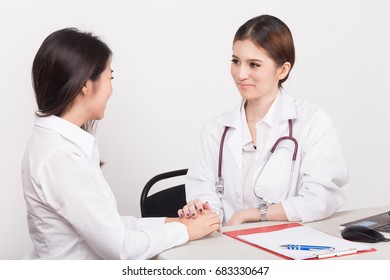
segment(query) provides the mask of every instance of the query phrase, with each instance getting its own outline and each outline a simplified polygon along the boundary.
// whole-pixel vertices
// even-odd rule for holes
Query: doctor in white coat
[[[204,124],[195,157],[189,169],[186,180],[187,205],[178,211],[178,215],[196,219],[207,208],[219,213],[223,225],[231,225],[254,221],[277,220],[299,221],[306,222],[323,219],[331,215],[344,204],[345,197],[339,188],[348,182],[348,173],[335,128],[329,116],[316,106],[295,99],[282,91],[282,83],[286,81],[295,61],[295,52],[293,40],[290,30],[280,19],[269,15],[263,15],[251,19],[239,28],[234,38],[231,71],[232,76],[242,97],[242,102],[234,109]],[[276,148],[270,156],[270,151],[277,141]]]

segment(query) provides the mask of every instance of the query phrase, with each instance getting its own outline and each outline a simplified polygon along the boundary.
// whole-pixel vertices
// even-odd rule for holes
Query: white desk
[[[199,240],[188,242],[188,243],[165,251],[156,256],[156,259],[175,260],[187,260],[194,259],[198,260],[225,259],[231,260],[248,259],[259,259],[272,260],[281,259],[280,257],[239,241],[220,233],[214,233],[211,235]],[[324,220],[305,224],[321,231],[341,237],[338,225],[343,223],[373,215],[385,212],[390,210],[390,206],[338,212],[331,217]],[[331,259],[331,260],[344,259],[342,260],[353,259],[367,260],[370,259],[383,259],[390,260],[390,242],[384,242],[380,243],[373,243],[368,245],[377,249],[377,251],[340,257]],[[236,226],[226,227],[222,228],[222,232],[233,230],[279,224],[282,222],[266,222],[264,223],[253,223]]]

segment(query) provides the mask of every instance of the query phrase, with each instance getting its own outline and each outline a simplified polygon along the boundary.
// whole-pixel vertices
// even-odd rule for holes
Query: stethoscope
[[[292,163],[291,167],[290,174],[288,189],[287,193],[290,191],[292,182],[293,173],[295,165],[297,155],[298,147],[298,143],[296,139],[292,135],[293,132],[292,119],[288,119],[289,129],[289,135],[278,138],[268,153],[265,161],[260,170],[259,174],[257,175],[253,189],[255,195],[262,200],[264,199],[257,195],[255,191],[255,187],[263,171],[271,156],[282,141],[288,140],[294,142],[294,152],[292,156]],[[224,142],[228,131],[230,127],[226,126],[223,132],[221,139],[219,151],[218,170],[218,181],[216,182],[215,189],[218,194],[222,196],[224,193],[224,181],[222,177],[222,162]]]

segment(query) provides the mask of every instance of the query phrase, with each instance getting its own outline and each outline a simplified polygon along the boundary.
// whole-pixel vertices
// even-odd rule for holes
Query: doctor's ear
[[[288,74],[291,68],[291,64],[290,62],[286,62],[281,66],[279,68],[279,77],[278,75],[279,80],[283,80]]]

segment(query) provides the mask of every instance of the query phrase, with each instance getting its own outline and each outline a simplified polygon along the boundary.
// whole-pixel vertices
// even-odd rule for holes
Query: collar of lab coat
[[[52,115],[45,117],[37,117],[35,122],[35,126],[46,128],[54,131],[58,133],[81,148],[90,159],[92,156],[93,150],[93,146],[96,140],[94,136],[72,123],[57,116]]]
[[[297,119],[297,113],[294,98],[280,90],[271,107],[264,118],[264,121],[271,126],[278,125],[282,121],[290,119]],[[224,117],[223,122],[223,126],[227,127],[236,128],[241,127],[241,111],[243,108],[246,101],[245,99],[242,99],[239,106],[239,110],[237,110],[237,107],[233,110],[227,113]]]
[[[272,106],[276,106],[275,107],[270,115],[270,120],[268,120],[268,124],[272,123],[272,131],[264,149],[266,151],[268,151],[280,136],[280,123],[289,119],[297,119],[297,113],[294,99],[289,95],[280,91]],[[237,169],[239,172],[240,176],[242,176],[242,150],[236,147],[242,147],[242,138],[241,133],[242,129],[241,114],[241,107],[242,109],[245,102],[245,100],[242,100],[239,107],[225,114],[221,122],[224,127],[234,128],[227,142],[227,145],[233,156],[234,157]]]

